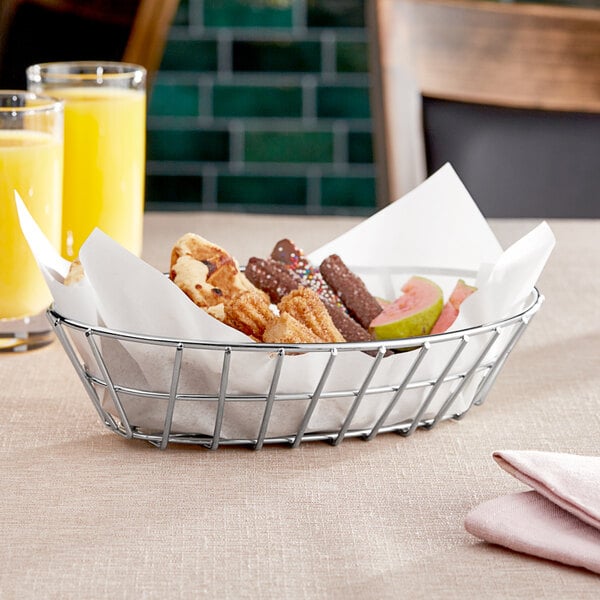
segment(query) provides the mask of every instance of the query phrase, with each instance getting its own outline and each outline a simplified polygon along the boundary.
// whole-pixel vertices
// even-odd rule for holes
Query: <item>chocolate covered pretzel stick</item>
[[[338,306],[324,303],[331,318],[334,324],[347,342],[365,342],[374,340],[374,336],[365,329],[346,312]]]
[[[382,308],[378,301],[370,294],[363,281],[349,269],[337,254],[332,254],[321,262],[320,272],[324,279],[345,305],[350,315],[367,330],[372,320],[382,312]]]
[[[272,259],[266,259],[251,257],[248,262],[245,271],[246,276],[251,283],[268,294],[272,303],[277,304],[285,295],[298,288],[301,284],[300,276],[290,270],[283,264]]]
[[[301,249],[288,239],[282,239],[275,246],[271,254],[272,259],[287,266],[289,270],[299,278],[302,285],[317,292],[327,309],[336,327],[347,342],[363,342],[372,340],[373,336],[349,315],[346,308],[339,298],[327,284],[318,269],[312,266]]]
[[[303,251],[299,248],[290,240],[286,238],[278,241],[271,253],[271,258],[276,261],[287,265],[288,269],[297,275],[300,279],[301,285],[309,288],[316,292],[323,302],[339,306],[345,311],[343,304],[333,291],[328,285],[320,274],[319,270],[310,264]]]

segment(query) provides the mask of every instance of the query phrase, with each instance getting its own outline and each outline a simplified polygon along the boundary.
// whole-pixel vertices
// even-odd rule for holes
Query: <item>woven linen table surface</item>
[[[337,447],[320,442],[305,443],[295,450],[270,445],[257,452],[239,448],[206,449],[171,445],[163,452],[141,441],[127,441],[104,428],[59,343],[24,355],[0,355],[0,598],[379,598],[598,598],[600,579],[591,573],[480,543],[463,529],[464,515],[479,502],[527,488],[498,468],[490,456],[495,449],[529,449],[600,455],[600,221],[554,221],[549,222],[559,241],[538,285],[547,300],[515,349],[483,405],[458,422],[446,422],[406,438],[383,433],[370,442],[347,440]],[[171,245],[183,233],[193,230],[228,248],[242,263],[253,254],[265,256],[280,237],[290,237],[309,252],[359,221],[351,218],[311,218],[192,213],[147,213],[144,257],[159,269],[167,270]],[[538,220],[496,220],[491,223],[504,247],[531,229]]]

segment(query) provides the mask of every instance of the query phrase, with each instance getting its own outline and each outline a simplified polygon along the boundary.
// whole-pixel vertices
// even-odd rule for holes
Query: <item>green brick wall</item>
[[[181,0],[150,99],[148,122],[148,171],[147,206],[149,210],[176,209],[237,210],[307,214],[369,214],[375,211],[375,187],[369,99],[368,52],[364,16],[364,0]]]

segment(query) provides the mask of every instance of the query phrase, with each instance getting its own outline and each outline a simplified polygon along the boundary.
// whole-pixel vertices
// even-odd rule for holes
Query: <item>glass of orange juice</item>
[[[15,190],[19,194],[37,223],[51,242],[59,249],[61,237],[62,182],[63,170],[63,102],[52,98],[37,96],[29,91],[0,91],[0,352],[25,350],[45,345],[54,338],[43,312],[51,301],[50,293],[20,228],[15,201]]]
[[[82,244],[96,226],[136,255],[141,255],[144,199],[146,115],[146,70],[141,66],[115,62],[94,62],[84,61],[38,64],[27,68],[28,89],[37,93],[49,94],[65,101],[65,143],[63,203],[62,256],[70,260],[76,258]]]

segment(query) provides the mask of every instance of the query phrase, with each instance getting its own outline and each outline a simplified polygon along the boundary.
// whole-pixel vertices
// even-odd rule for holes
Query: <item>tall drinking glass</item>
[[[144,198],[146,109],[146,70],[136,65],[112,62],[101,63],[85,61],[33,65],[27,69],[28,88],[33,92],[49,94],[65,100],[65,146],[62,248],[64,258],[71,260],[77,257],[81,245],[94,228],[98,227],[122,245],[137,255],[141,254]]]
[[[14,196],[16,190],[48,239],[59,249],[61,236],[61,209],[63,162],[63,103],[53,98],[41,97],[27,91],[0,91],[0,352],[21,351],[44,345],[54,338],[43,312],[51,301],[50,293],[20,228]]]

